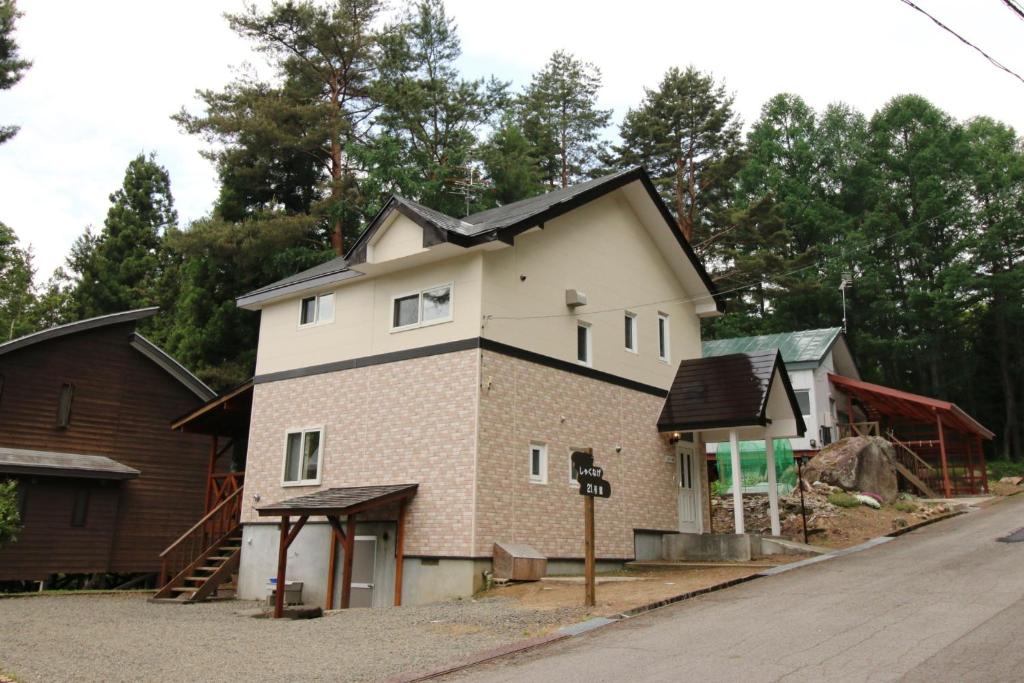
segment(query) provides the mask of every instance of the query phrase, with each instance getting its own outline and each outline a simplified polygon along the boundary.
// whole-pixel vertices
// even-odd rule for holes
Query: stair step
[[[210,560],[214,560],[225,561],[231,559],[230,555],[223,556],[225,555],[220,555],[218,556],[211,556],[206,559]]]
[[[204,583],[210,578],[206,576],[190,576],[183,579],[186,581],[194,581]]]
[[[218,566],[204,566],[196,568],[200,570],[213,571],[219,570],[222,567]]]
[[[196,591],[196,587],[176,586],[169,589],[173,592],[181,593],[185,592],[192,593]]]

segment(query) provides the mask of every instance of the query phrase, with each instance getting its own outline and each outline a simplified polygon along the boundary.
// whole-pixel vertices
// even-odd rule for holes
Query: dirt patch
[[[1014,495],[1024,491],[1024,487],[1010,483],[998,481],[994,482],[990,482],[990,492],[992,495],[1005,497],[1006,496]]]
[[[611,616],[630,609],[728,581],[749,576],[763,571],[764,567],[738,565],[734,567],[717,567],[686,569],[645,569],[629,570],[622,574],[637,580],[599,584],[596,589],[597,605],[589,611],[582,608],[584,597],[584,585],[580,584],[544,581],[516,584],[494,588],[482,596],[499,596],[515,600],[520,608],[530,610],[580,609],[579,616]],[[786,556],[785,561],[793,561],[800,558]]]

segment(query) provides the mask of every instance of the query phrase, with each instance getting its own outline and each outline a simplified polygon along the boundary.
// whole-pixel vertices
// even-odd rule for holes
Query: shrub
[[[21,529],[17,490],[17,482],[12,480],[0,482],[0,547],[16,540],[16,535]]]
[[[857,507],[861,505],[855,496],[845,492],[836,492],[828,495],[828,500],[831,504],[839,507],[850,508]]]
[[[918,510],[918,506],[910,501],[900,500],[894,503],[892,507],[899,512],[910,513],[916,512]]]
[[[997,481],[1003,477],[1012,476],[1024,476],[1024,461],[996,460],[987,462],[988,477],[992,481]]]

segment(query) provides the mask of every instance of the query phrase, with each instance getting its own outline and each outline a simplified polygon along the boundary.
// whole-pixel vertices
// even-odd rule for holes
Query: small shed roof
[[[0,472],[8,474],[16,474],[121,480],[137,478],[142,472],[104,456],[0,447]]]
[[[171,422],[171,429],[184,432],[204,434],[214,436],[240,436],[248,433],[251,418],[254,380],[250,379]]]
[[[882,414],[898,416],[915,421],[934,423],[937,415],[941,416],[945,425],[963,432],[975,434],[987,439],[994,439],[994,434],[975,419],[953,403],[829,373],[829,379],[837,388],[867,404]]]
[[[257,508],[259,516],[348,515],[383,506],[414,496],[419,484],[408,484],[386,485],[332,488],[288,499]]]
[[[710,357],[740,353],[766,351],[776,349],[780,351],[784,362],[788,365],[799,363],[809,363],[820,364],[831,347],[842,332],[842,327],[828,328],[724,339],[703,341],[703,356]]]
[[[773,350],[753,353],[741,353],[705,358],[685,360],[681,362],[658,421],[659,432],[688,431],[753,426],[766,426],[769,421],[767,414],[770,395],[776,379],[780,380],[800,435],[806,430],[802,417],[779,351]]]

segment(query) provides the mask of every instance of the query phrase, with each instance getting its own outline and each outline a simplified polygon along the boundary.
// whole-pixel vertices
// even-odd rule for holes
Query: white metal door
[[[376,548],[377,540],[376,536],[368,536],[356,535],[354,541],[352,568],[352,577],[350,603],[350,607],[371,607],[373,603],[374,578],[376,563]]]
[[[700,469],[696,460],[697,454],[693,443],[679,442],[677,446],[677,461],[679,465],[678,482],[679,486],[678,501],[679,531],[684,532],[700,532],[700,489],[698,479]]]

